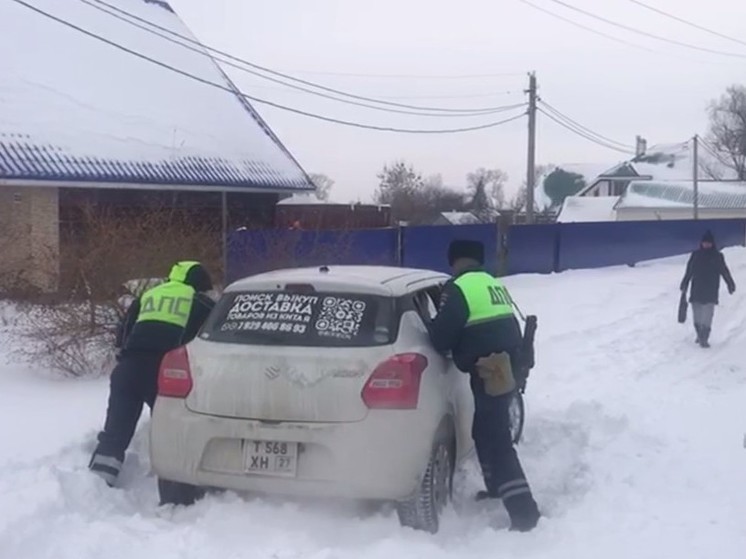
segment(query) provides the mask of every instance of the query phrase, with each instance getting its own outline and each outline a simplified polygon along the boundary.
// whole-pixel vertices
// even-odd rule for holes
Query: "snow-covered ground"
[[[736,559],[746,556],[746,451],[743,446],[746,417],[746,249],[724,251],[741,290],[732,297],[723,294],[709,351],[694,345],[692,325],[676,323],[677,288],[685,260],[680,257],[630,268],[569,272],[558,275],[513,277],[507,282],[526,311],[539,314],[538,363],[528,384],[528,426],[519,452],[546,518],[532,534],[513,534],[501,529],[508,523],[500,504],[475,504],[468,498],[480,485],[474,468],[459,475],[458,499],[441,532],[435,537],[401,528],[391,511],[366,511],[350,505],[244,500],[232,494],[212,496],[190,509],[158,510],[154,479],[148,475],[146,430],[141,429],[127,463],[123,490],[110,490],[86,472],[87,459],[104,413],[107,388],[105,380],[53,380],[28,365],[0,364],[0,557],[20,559],[218,558],[326,559],[457,558],[648,559]],[[0,351],[9,351],[9,327],[0,334]]]

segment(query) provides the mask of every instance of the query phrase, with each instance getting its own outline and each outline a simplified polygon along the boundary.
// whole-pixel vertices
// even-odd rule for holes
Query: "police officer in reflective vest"
[[[174,265],[166,282],[148,290],[130,306],[121,324],[117,338],[117,346],[120,350],[119,360],[111,375],[108,406],[104,429],[98,434],[98,444],[88,467],[112,487],[122,469],[125,453],[133,437],[144,403],[152,409],[156,398],[158,369],[163,356],[169,351],[189,342],[193,339],[213,308],[214,302],[205,294],[212,289],[211,279],[207,271],[199,262],[183,261]]]
[[[475,405],[472,433],[487,491],[478,493],[478,498],[501,498],[511,518],[511,530],[526,531],[533,529],[538,522],[540,514],[514,447],[510,431],[509,408],[512,393],[516,388],[516,381],[512,371],[520,368],[521,330],[514,314],[510,297],[502,282],[483,270],[484,246],[476,241],[456,240],[449,246],[448,259],[455,276],[445,284],[441,296],[439,312],[428,327],[433,346],[441,352],[451,351],[456,367],[469,374]]]

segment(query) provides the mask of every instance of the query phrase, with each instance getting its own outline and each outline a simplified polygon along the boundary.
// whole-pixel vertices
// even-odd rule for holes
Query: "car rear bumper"
[[[154,408],[151,424],[150,450],[152,466],[157,475],[165,479],[201,486],[291,496],[386,500],[401,500],[411,495],[417,488],[428,461],[438,421],[429,421],[416,411],[396,410],[372,410],[364,421],[352,423],[269,423],[257,421],[201,415],[188,411],[183,400],[159,397]],[[300,442],[296,477],[278,477],[246,473],[243,441]]]

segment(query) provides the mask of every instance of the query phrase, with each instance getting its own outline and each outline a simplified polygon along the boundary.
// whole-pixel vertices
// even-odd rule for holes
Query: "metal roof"
[[[0,134],[0,179],[45,182],[110,183],[161,186],[175,185],[189,187],[209,186],[234,188],[281,189],[305,189],[310,188],[301,175],[292,180],[272,166],[260,161],[223,159],[218,157],[190,156],[152,161],[145,161],[78,155],[72,150],[51,144],[37,143],[28,135],[12,135]]]
[[[106,3],[183,37],[174,43],[119,19],[92,3],[52,0],[34,0],[35,6],[53,16],[162,64],[158,65],[88,36],[13,2],[0,2],[0,50],[13,55],[0,57],[0,182],[57,183],[96,187],[119,186],[153,188],[308,191],[314,188],[305,172],[205,49],[201,49],[188,29],[164,0],[110,0]]]
[[[694,190],[692,182],[632,181],[618,202],[616,208],[649,207],[692,207],[694,203]],[[722,182],[701,182],[698,186],[698,204],[699,208],[720,209],[746,209],[746,183]]]

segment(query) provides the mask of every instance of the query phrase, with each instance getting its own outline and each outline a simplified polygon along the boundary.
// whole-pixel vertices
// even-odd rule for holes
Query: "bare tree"
[[[516,193],[511,199],[509,203],[510,209],[516,212],[519,212],[525,209],[527,201],[527,190],[526,181],[524,180]],[[556,166],[552,164],[542,164],[535,167],[535,175],[537,182],[535,189],[544,188],[543,182],[539,183],[538,181],[543,181],[548,171]],[[540,207],[535,197],[534,207],[535,211],[543,211],[547,208]]]
[[[331,178],[324,174],[318,173],[310,173],[309,177],[316,188],[315,195],[319,200],[327,201],[329,198],[330,191],[335,183]]]
[[[448,211],[464,211],[465,205],[464,195],[454,189],[444,186],[441,175],[434,175],[426,179],[409,164],[400,161],[390,165],[386,165],[378,175],[380,182],[375,198],[377,203],[390,205],[394,221],[406,221],[413,224],[425,223],[441,212]]]
[[[709,109],[710,126],[709,133],[709,141],[728,166],[735,171],[739,180],[746,180],[746,86],[740,85],[734,85],[727,88],[726,92],[718,99],[711,103]]]
[[[501,170],[497,169],[492,169],[480,168],[475,171],[467,174],[467,186],[473,198],[476,198],[479,191],[484,191],[489,197],[490,208],[501,208],[505,206],[506,199],[504,189],[505,184],[508,178],[507,174]],[[487,208],[483,208],[479,210],[482,211]]]

